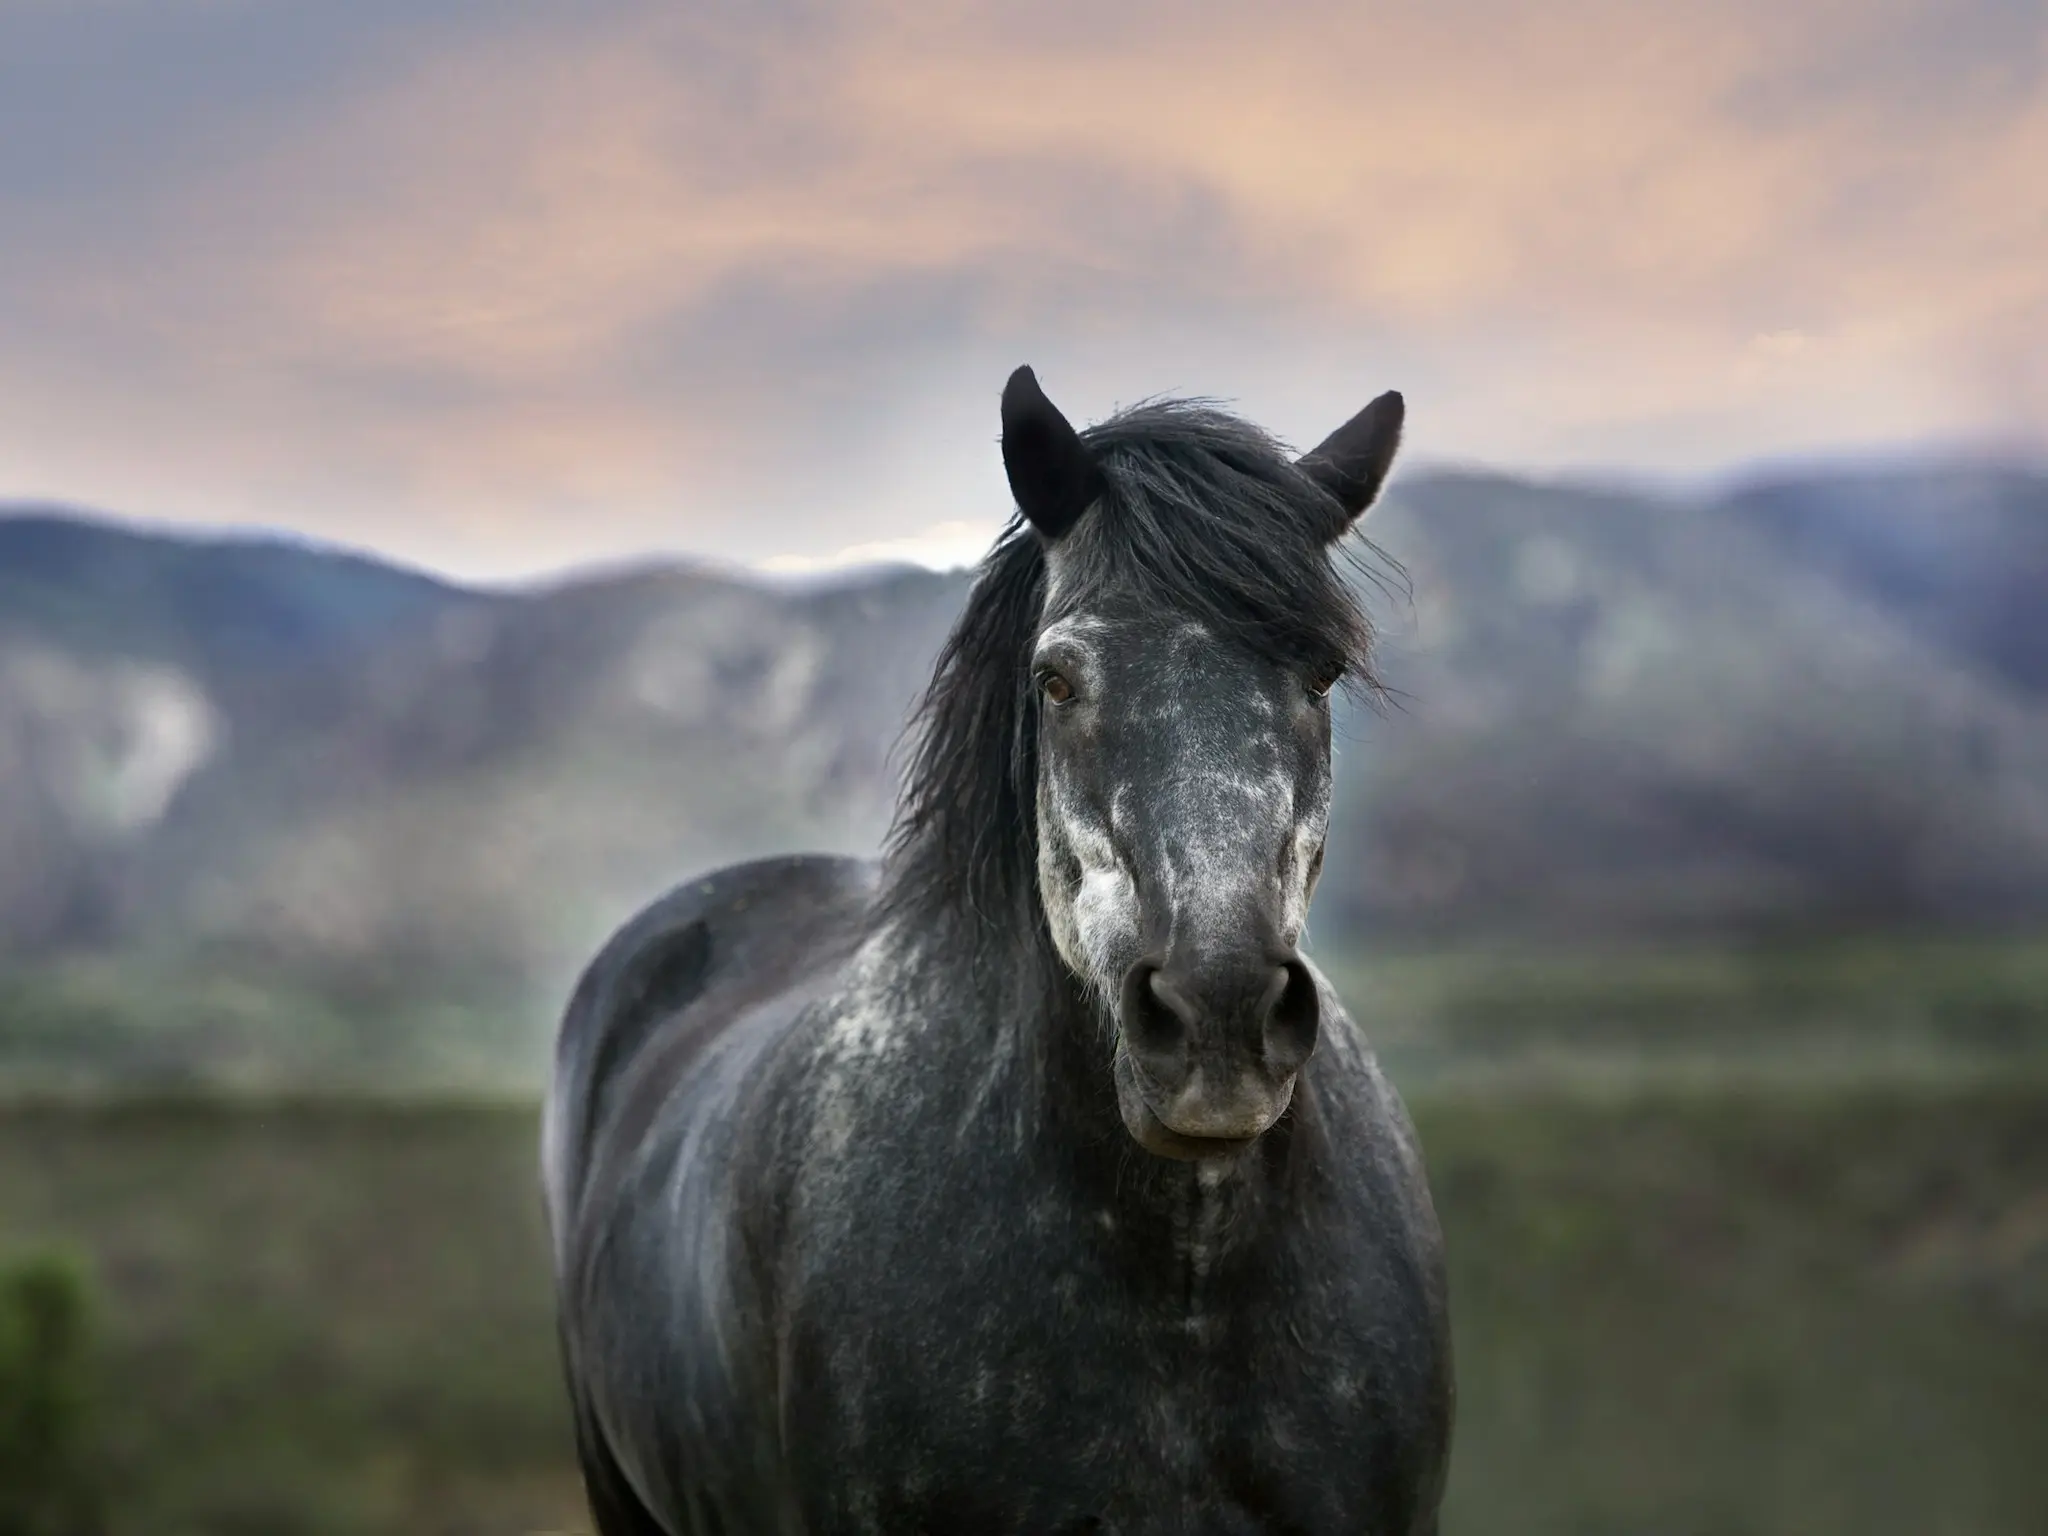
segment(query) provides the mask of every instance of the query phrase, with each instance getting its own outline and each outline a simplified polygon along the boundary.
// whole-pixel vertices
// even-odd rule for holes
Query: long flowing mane
[[[1373,629],[1334,555],[1357,561],[1364,541],[1328,538],[1346,519],[1336,499],[1297,468],[1284,446],[1257,427],[1203,400],[1159,400],[1132,407],[1081,434],[1103,471],[1106,491],[1064,542],[1062,605],[1112,587],[1122,600],[1205,625],[1211,632],[1307,669],[1343,671],[1347,688],[1370,697],[1381,691],[1372,670]],[[887,846],[878,920],[943,921],[948,931],[1023,943],[1044,924],[1035,896],[1037,759],[1029,656],[1045,603],[1047,564],[1041,539],[1019,515],[990,551],[914,717],[904,788]]]

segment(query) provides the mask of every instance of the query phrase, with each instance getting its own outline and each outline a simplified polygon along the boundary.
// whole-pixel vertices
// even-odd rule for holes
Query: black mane
[[[1371,668],[1373,628],[1332,554],[1357,558],[1359,541],[1327,538],[1347,520],[1335,498],[1295,467],[1289,452],[1262,430],[1202,400],[1162,400],[1133,407],[1080,434],[1102,467],[1107,491],[1061,544],[1080,555],[1073,568],[1084,579],[1061,600],[1079,602],[1103,587],[1308,671],[1343,672],[1347,687],[1373,698],[1381,691]],[[1044,605],[1047,565],[1041,538],[1019,514],[990,551],[915,715],[905,785],[888,844],[878,919],[958,920],[976,933],[1042,926],[1036,889],[1036,741],[1029,657]]]

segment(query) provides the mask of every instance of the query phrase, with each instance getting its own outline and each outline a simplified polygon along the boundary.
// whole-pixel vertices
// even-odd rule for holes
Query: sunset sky
[[[1388,386],[1409,396],[1409,461],[1691,476],[1770,456],[1986,444],[2032,454],[2048,441],[2048,4],[1887,0],[1434,0],[1431,4],[1011,3],[535,3],[525,0],[0,0],[0,499],[57,499],[148,520],[287,528],[478,579],[666,551],[783,567],[887,555],[971,559],[1008,509],[994,438],[1002,378],[1025,361],[1077,421],[1159,392],[1219,395],[1302,447]]]

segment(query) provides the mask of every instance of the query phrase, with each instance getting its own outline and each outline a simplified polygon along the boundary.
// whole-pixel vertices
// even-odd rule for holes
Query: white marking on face
[[[1329,806],[1329,781],[1325,775],[1320,794],[1298,816],[1292,831],[1290,855],[1283,877],[1281,918],[1283,934],[1289,943],[1298,943],[1305,926],[1314,888],[1318,856],[1326,841]]]
[[[1082,867],[1082,880],[1074,904],[1074,924],[1079,948],[1091,963],[1099,967],[1120,939],[1135,930],[1137,911],[1136,887],[1131,875],[1120,863],[1110,840],[1088,828],[1073,826],[1071,844]]]
[[[1050,770],[1042,774],[1038,797],[1040,829],[1039,876],[1042,899],[1057,950],[1076,975],[1099,984],[1113,966],[1110,958],[1136,929],[1136,889],[1129,872],[1122,867],[1107,827],[1085,813],[1076,799]],[[1038,654],[1059,654],[1083,693],[1098,693],[1102,685],[1102,670],[1093,641],[1108,630],[1107,620],[1080,613],[1054,622],[1040,632]]]
[[[1107,832],[1076,813],[1049,781],[1041,787],[1039,875],[1041,894],[1056,947],[1065,962],[1082,979],[1104,986],[1116,954],[1135,940],[1138,928],[1136,884],[1117,856]],[[1079,882],[1069,885],[1070,869],[1079,871]]]

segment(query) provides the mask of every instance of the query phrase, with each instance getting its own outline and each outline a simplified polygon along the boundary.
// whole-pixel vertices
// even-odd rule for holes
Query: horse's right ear
[[[1002,451],[1007,478],[1018,506],[1040,535],[1050,542],[1063,537],[1101,493],[1105,484],[1099,467],[1073,427],[1043,393],[1030,366],[1016,368],[1007,383],[1001,399]]]

